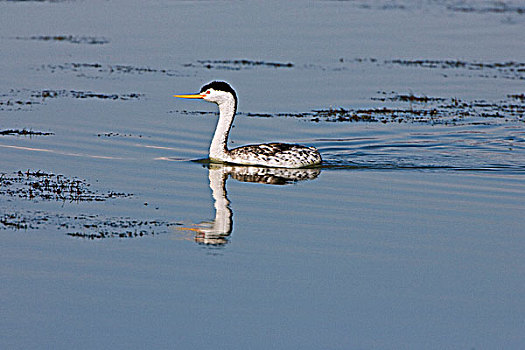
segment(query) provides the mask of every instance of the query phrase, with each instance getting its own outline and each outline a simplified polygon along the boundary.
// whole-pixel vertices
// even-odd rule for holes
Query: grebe
[[[228,83],[220,81],[213,81],[203,86],[198,94],[182,95],[173,95],[180,98],[201,99],[218,104],[219,110],[219,118],[215,132],[209,150],[209,158],[213,161],[246,165],[258,165],[270,167],[295,168],[305,167],[320,164],[322,160],[321,156],[317,150],[313,147],[307,147],[295,144],[277,143],[271,143],[255,145],[249,145],[236,148],[229,150],[227,147],[228,136],[235,116],[237,105],[237,97],[235,91]]]

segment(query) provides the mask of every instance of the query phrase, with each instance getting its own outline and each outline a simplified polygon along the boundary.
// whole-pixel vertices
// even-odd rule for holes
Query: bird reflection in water
[[[199,244],[220,246],[225,245],[228,241],[233,229],[233,214],[227,194],[226,185],[226,180],[230,177],[238,181],[275,185],[285,185],[307,180],[311,180],[317,178],[321,171],[321,168],[303,168],[299,169],[246,166],[240,166],[211,163],[207,165],[209,172],[209,184],[212,191],[212,195],[214,202],[215,212],[215,216],[214,220],[198,224],[192,228],[179,228],[183,230],[190,230],[196,232],[194,239]]]

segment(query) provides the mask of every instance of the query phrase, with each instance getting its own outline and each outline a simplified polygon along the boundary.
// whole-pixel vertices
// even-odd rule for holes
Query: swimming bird
[[[216,129],[209,150],[209,157],[211,161],[247,165],[255,165],[271,167],[292,168],[301,168],[316,165],[322,163],[322,158],[316,148],[294,144],[280,143],[269,143],[243,146],[229,150],[227,144],[229,134],[236,112],[238,102],[236,93],[232,87],[227,83],[222,81],[213,81],[203,86],[198,94],[173,95],[180,98],[199,99],[218,104],[219,109],[219,117]]]

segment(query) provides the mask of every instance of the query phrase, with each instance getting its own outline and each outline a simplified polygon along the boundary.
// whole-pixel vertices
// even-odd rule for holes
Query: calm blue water
[[[144,3],[124,1],[0,2],[0,130],[51,132],[49,136],[0,135],[0,348],[5,349],[52,348],[59,349],[128,348],[373,349],[520,349],[525,341],[525,232],[525,146],[523,87],[525,61],[523,4],[518,1],[275,2],[270,4],[228,2],[158,1]],[[299,171],[223,166],[191,161],[205,158],[216,120],[214,104],[174,99],[172,94],[197,92],[202,84],[215,79],[226,79],[238,90],[240,114],[231,133],[231,147],[255,142],[286,141],[317,146],[325,161],[323,168]],[[78,182],[73,192],[45,189],[45,180],[52,184]],[[342,109],[361,121],[351,121],[316,112]],[[378,121],[362,121],[367,114]]]

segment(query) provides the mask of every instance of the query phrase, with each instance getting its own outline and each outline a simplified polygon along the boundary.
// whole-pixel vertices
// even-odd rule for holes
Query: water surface
[[[335,348],[518,349],[524,341],[525,197],[523,4],[516,1],[418,1],[276,2],[269,4],[226,2],[156,2],[88,1],[1,1],[0,152],[1,348],[49,348]],[[215,105],[171,98],[174,93],[196,93],[206,81],[225,79],[237,89],[240,103],[230,146],[282,140],[317,146],[325,161],[321,168],[296,171],[263,168],[210,165],[204,160],[216,122]]]

